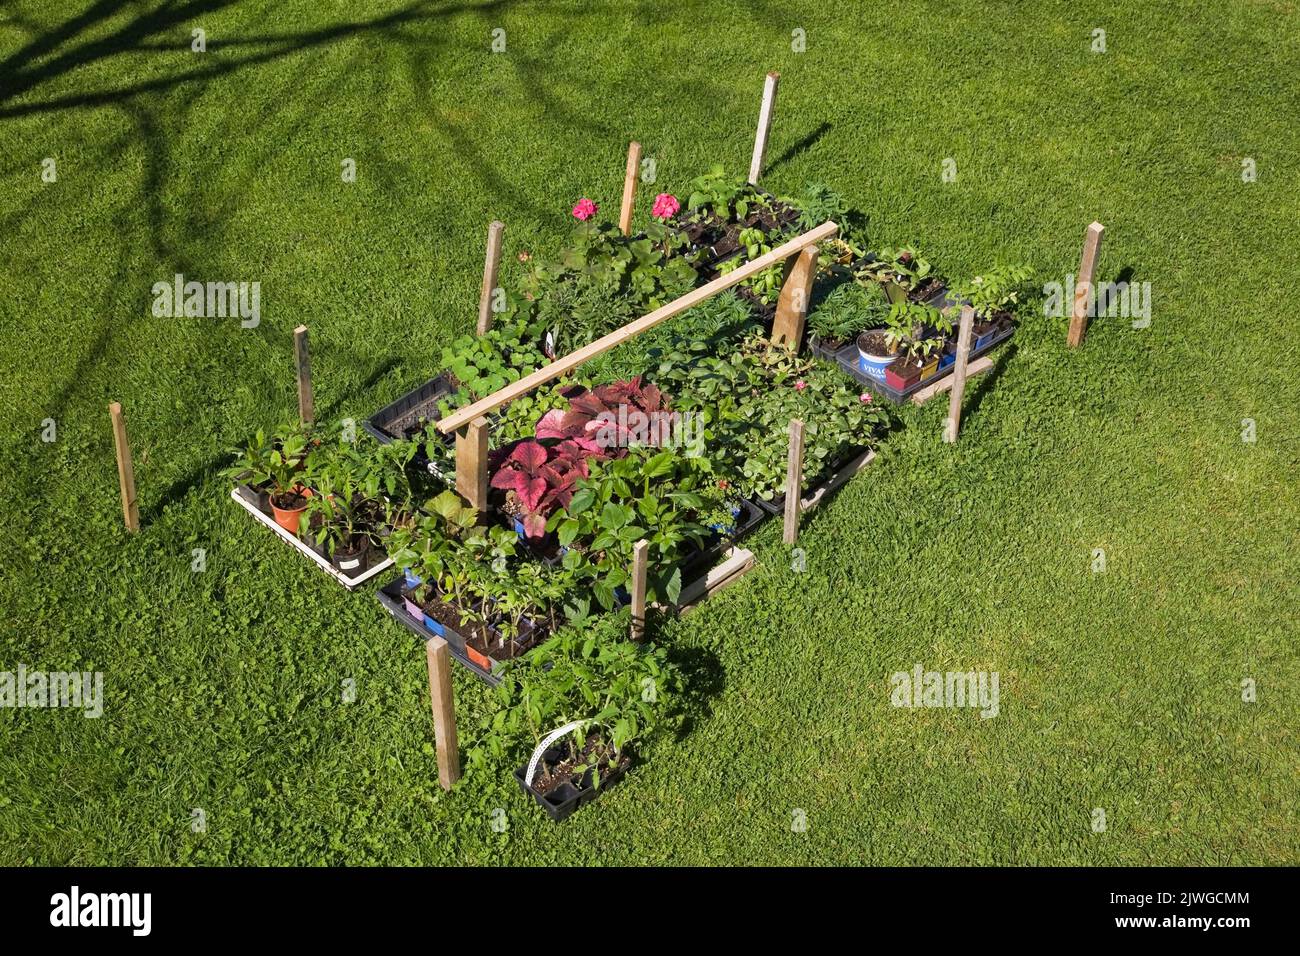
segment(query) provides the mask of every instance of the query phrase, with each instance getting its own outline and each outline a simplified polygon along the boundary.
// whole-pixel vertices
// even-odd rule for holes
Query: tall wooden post
[[[1068,347],[1077,347],[1082,343],[1087,326],[1088,303],[1096,301],[1094,286],[1101,242],[1105,226],[1095,221],[1087,228],[1073,299],[1073,305],[1067,340]]]
[[[944,443],[956,443],[960,425],[961,409],[967,375],[970,346],[973,332],[974,310],[972,306],[967,305],[962,308],[953,375],[949,408],[943,435]]]
[[[809,245],[793,258],[782,286],[776,309],[772,333],[772,342],[779,344],[789,344],[797,350],[802,344],[806,317],[817,272],[818,252],[816,245]]]
[[[111,419],[114,438],[124,523],[127,529],[132,532],[139,532],[140,525],[132,459],[123,413],[119,403],[113,402],[108,407]]]
[[[308,329],[304,324],[294,329],[294,346],[300,419],[304,423],[311,423],[314,419],[314,399],[312,387],[308,339]]]
[[[496,288],[501,252],[504,223],[494,220],[489,226],[484,271],[481,291],[477,329],[477,334],[483,336],[492,325],[492,301]]]
[[[437,764],[440,784],[444,790],[450,790],[461,776],[453,692],[450,671],[450,654],[447,643],[443,638],[431,634],[426,644],[426,655],[428,668],[430,696],[434,727]]]
[[[625,179],[619,223],[620,229],[625,236],[631,234],[631,227],[634,209],[637,180],[641,158],[641,145],[635,141],[630,143],[625,173]]]
[[[475,419],[456,433],[455,448],[456,474],[456,490],[470,506],[482,513],[487,511],[488,485],[488,421],[483,416]]]
[[[643,539],[634,545],[631,575],[631,637],[634,642],[644,639],[646,619],[648,561],[649,542]]]
[[[789,424],[789,446],[785,504],[784,509],[783,542],[787,545],[793,545],[797,540],[802,503],[802,462],[804,450],[804,422],[799,419],[792,419]]]
[[[761,175],[766,153],[770,128],[772,121],[775,100],[780,76],[779,72],[768,72],[766,79],[748,180],[752,184],[757,184]]]

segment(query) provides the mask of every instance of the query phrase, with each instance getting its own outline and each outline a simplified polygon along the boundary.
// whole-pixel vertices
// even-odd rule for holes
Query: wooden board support
[[[300,420],[304,423],[311,423],[314,419],[314,399],[312,387],[308,339],[308,329],[304,324],[294,329],[294,347]]]
[[[766,77],[755,142],[748,179],[749,183],[757,185],[761,175],[767,148],[774,107],[780,76],[779,72],[769,72]]]
[[[481,417],[475,419],[457,432],[455,442],[456,490],[470,506],[482,513],[486,512],[488,504],[488,421]]]
[[[641,641],[645,635],[647,588],[648,560],[649,542],[643,539],[634,544],[633,555],[633,564],[631,570],[631,637],[633,641]]]
[[[818,248],[814,245],[804,248],[797,257],[792,259],[780,292],[773,324],[772,341],[778,344],[788,344],[797,349],[801,348],[807,313],[817,272]]]
[[[1089,303],[1096,300],[1094,286],[1104,225],[1094,221],[1087,229],[1073,299],[1073,305],[1067,340],[1068,347],[1078,347],[1082,343],[1087,327],[1087,315]]]
[[[789,424],[789,446],[783,530],[783,542],[787,545],[792,545],[797,541],[799,521],[802,510],[802,487],[804,440],[804,423],[799,419],[792,419]]]
[[[693,307],[722,291],[737,285],[771,265],[787,260],[810,245],[814,245],[837,234],[839,226],[831,220],[792,239],[763,255],[691,291],[660,308],[540,368],[498,391],[438,421],[437,428],[440,433],[449,434],[462,428],[468,423],[497,409],[543,384],[563,376],[582,364],[614,348],[648,329],[660,324]]]
[[[619,222],[620,229],[625,236],[630,235],[634,209],[637,180],[641,158],[641,145],[635,141],[630,143],[625,173],[625,180]]]
[[[816,491],[801,501],[801,511],[806,513],[812,510],[825,501],[827,497],[868,466],[876,458],[875,450],[868,450],[852,459],[826,479]]]
[[[113,401],[108,407],[112,424],[124,524],[129,531],[138,532],[140,528],[139,514],[131,453],[122,409],[119,403]]]
[[[961,413],[961,408],[968,371],[968,363],[974,318],[974,307],[967,305],[962,308],[952,381],[950,401],[943,436],[944,443],[955,443],[959,433]]]
[[[678,604],[679,614],[686,614],[698,607],[703,601],[734,583],[755,566],[754,554],[746,549],[733,547],[722,562],[709,571],[706,577],[697,580],[684,587],[679,597]]]
[[[444,639],[432,634],[426,644],[430,696],[434,727],[439,782],[444,790],[450,790],[461,776],[453,692],[450,671],[450,652]]]
[[[940,379],[926,386],[913,393],[910,398],[913,404],[920,405],[939,394],[947,392],[952,386],[952,375],[946,375]],[[988,354],[970,363],[967,368],[966,380],[993,369],[994,361]]]
[[[483,278],[481,290],[477,328],[477,334],[482,336],[490,329],[492,322],[492,301],[496,289],[502,246],[502,238],[505,226],[501,221],[493,221],[489,226]]]

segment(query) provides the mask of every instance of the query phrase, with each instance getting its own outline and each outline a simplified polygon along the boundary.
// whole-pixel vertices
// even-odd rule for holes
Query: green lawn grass
[[[0,863],[774,863],[1293,864],[1299,860],[1300,378],[1291,352],[1297,309],[1300,19],[1293,2],[923,3],[881,8],[771,3],[137,3],[18,2],[0,12],[0,439],[3,443],[0,669],[103,670],[105,716],[25,709],[0,712]],[[806,573],[797,574],[773,524],[754,538],[758,569],[664,635],[694,674],[693,720],[681,738],[655,744],[627,781],[557,828],[506,777],[438,789],[422,649],[364,590],[350,595],[251,521],[228,497],[222,449],[295,411],[291,329],[310,325],[318,414],[362,417],[433,374],[444,342],[473,325],[487,221],[503,219],[509,282],[518,251],[558,249],[580,195],[616,214],[627,142],[637,138],[659,169],[637,212],[716,162],[746,170],[764,72],[782,72],[766,185],[778,194],[825,181],[870,217],[874,245],[920,244],[949,276],[1023,260],[1046,282],[1075,271],[1086,223],[1106,223],[1100,277],[1152,282],[1152,328],[1102,318],[1072,353],[1058,321],[1027,320],[1000,370],[971,383],[960,443],[939,442],[946,401],[906,410],[878,460],[805,524]],[[1001,673],[1000,714],[891,708],[888,676],[914,666]],[[150,287],[180,271],[190,278],[262,282],[262,323],[152,317]],[[126,407],[145,529],[133,538],[122,530],[107,404]],[[458,668],[454,687],[465,732],[492,704],[484,688]],[[206,29],[208,52],[190,52],[191,28]],[[488,52],[495,27],[506,29],[506,53]],[[357,182],[341,182],[341,160],[356,159]],[[207,571],[191,572],[191,549],[206,549]],[[41,181],[43,158],[56,158],[57,182]],[[1257,681],[1258,701],[1242,702],[1242,679]],[[1257,441],[1241,441],[1242,418],[1257,422]],[[807,52],[791,51],[793,29],[807,31]],[[943,159],[956,160],[957,182],[941,181]],[[1090,51],[1096,27],[1106,29],[1106,53]],[[57,442],[40,441],[45,418],[56,420]]]

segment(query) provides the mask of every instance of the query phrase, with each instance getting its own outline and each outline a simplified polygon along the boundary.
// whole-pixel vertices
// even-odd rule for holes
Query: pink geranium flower
[[[868,393],[862,393],[860,396],[860,402],[864,404],[870,404],[872,401],[872,396]]]
[[[801,392],[807,388],[807,383],[803,380],[798,380],[794,386],[796,390]]]
[[[587,198],[583,198],[573,207],[572,214],[577,220],[585,221],[598,213],[598,206],[591,200]]]
[[[666,220],[675,215],[680,210],[680,203],[672,194],[657,194],[652,210],[652,216],[659,219]]]

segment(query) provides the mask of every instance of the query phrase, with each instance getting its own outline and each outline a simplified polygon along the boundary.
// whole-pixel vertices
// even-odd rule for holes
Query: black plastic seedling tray
[[[741,251],[740,247],[720,255],[714,252],[713,246],[694,245],[691,251],[701,253],[697,266],[698,271],[707,278],[715,275],[721,264],[739,256]],[[789,206],[785,211],[776,216],[777,226],[782,227],[787,227],[797,222],[800,214],[798,210]],[[778,201],[778,198],[762,190],[757,191],[770,202]]]
[[[876,379],[860,369],[858,362],[859,355],[856,341],[842,347],[829,358],[830,350],[822,348],[812,350],[814,354],[826,361],[832,361],[859,383],[869,388],[876,394],[894,404],[900,404],[907,400],[916,392],[949,376],[955,367],[955,362],[937,374],[917,382],[902,391],[890,387],[885,381]],[[968,360],[973,360],[984,355],[1012,337],[1015,331],[1014,327],[994,334],[992,340],[979,349],[971,351]]]
[[[362,422],[362,428],[383,445],[408,438],[420,431],[422,422],[435,421],[442,417],[437,403],[455,392],[445,372],[437,376],[385,406]],[[440,467],[426,456],[421,449],[416,456],[417,465],[444,479],[452,479]],[[448,445],[454,441],[453,436],[440,436]]]
[[[420,621],[415,621],[406,609],[403,601],[402,592],[405,582],[404,576],[399,576],[376,592],[377,599],[395,620],[424,641],[436,635]],[[500,683],[500,678],[491,672],[482,668],[470,659],[464,650],[465,638],[446,628],[445,638],[450,652],[455,660],[488,685],[494,687]]]
[[[589,782],[594,771],[589,770],[583,778],[584,787],[579,788],[566,781],[547,794],[540,793],[524,780],[528,768],[526,764],[514,770],[514,775],[520,787],[538,803],[553,822],[561,822],[580,808],[595,800],[599,795],[621,780],[626,771],[627,766],[620,766],[611,772],[597,788]],[[542,763],[555,763],[568,755],[569,741],[559,741],[543,752]]]

